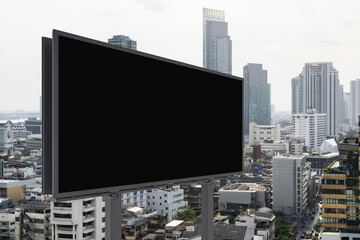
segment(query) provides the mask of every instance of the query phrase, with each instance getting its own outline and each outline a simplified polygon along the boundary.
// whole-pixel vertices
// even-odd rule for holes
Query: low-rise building
[[[26,146],[28,150],[37,149],[42,149],[42,135],[40,134],[31,134],[33,135],[28,135],[27,138],[26,142],[27,146]]]
[[[261,150],[267,152],[272,152],[275,154],[273,155],[280,154],[289,153],[289,142],[287,141],[281,141],[267,140],[263,141],[265,142],[260,143],[261,147]]]
[[[318,153],[312,154],[306,156],[306,161],[311,163],[311,167],[312,171],[315,171],[318,176],[321,176],[323,172],[323,169],[333,162],[338,160],[339,158],[339,153],[337,152],[333,153],[329,153],[325,154]]]
[[[24,126],[26,127],[27,131],[31,131],[33,135],[34,134],[41,134],[42,132],[42,121],[39,119],[35,117],[29,117],[26,121],[25,119]]]
[[[236,223],[236,226],[244,226],[248,227],[246,234],[244,239],[258,239],[255,237],[262,237],[259,239],[266,240],[271,240],[275,239],[275,215],[272,213],[261,212],[248,209],[248,210],[243,212],[235,219]]]
[[[15,214],[13,210],[9,211],[9,209],[4,209],[0,210],[0,239],[10,240],[11,239],[15,239]]]
[[[165,225],[165,239],[169,239],[178,240],[182,234],[182,233],[185,229],[185,225],[183,220],[172,220],[172,221]]]
[[[52,231],[50,223],[50,201],[38,201],[20,200],[16,203],[15,212],[15,238],[20,240],[24,239],[45,240],[52,239]]]
[[[14,148],[13,143],[13,137],[12,130],[13,124],[11,121],[7,121],[5,122],[0,122],[0,153],[4,153],[6,155],[11,155],[12,152]]]
[[[122,195],[122,204],[127,204],[136,205],[139,207],[145,207],[147,203],[147,191],[145,190],[138,190],[140,191],[136,191],[124,193]]]
[[[296,155],[301,155],[303,153],[305,145],[304,139],[300,137],[296,138],[291,138],[289,141],[289,154]]]
[[[139,238],[139,236],[143,236],[145,233],[147,220],[148,220],[157,215],[157,211],[152,211],[148,209],[144,208],[137,207],[136,205],[132,205],[126,204],[127,205],[122,205],[122,222],[123,232],[125,236],[125,240],[135,240]]]
[[[197,216],[199,216],[201,213],[201,185],[199,184],[188,184],[186,185],[182,185],[181,187],[184,191],[184,201],[195,211]]]
[[[266,188],[261,185],[254,183],[234,183],[227,185],[219,190],[219,210],[225,212],[230,212],[239,213],[241,210],[249,208],[260,208],[266,206]]]
[[[179,187],[181,186],[177,185],[175,186],[158,189],[153,189],[147,192],[147,207],[161,215],[163,214],[167,214],[169,223],[172,219],[172,216],[178,211],[183,211],[185,207],[186,203],[184,200],[184,190]]]
[[[13,125],[12,130],[13,134],[13,138],[15,139],[22,138],[27,138],[27,136],[32,134],[32,132],[27,130],[23,123],[24,122],[14,122]]]
[[[24,193],[26,186],[26,185],[33,184],[37,181],[34,179],[20,180],[0,179],[0,197],[3,198],[11,198],[14,204],[15,203],[24,198]]]
[[[250,122],[249,136],[249,140],[250,144],[257,142],[261,143],[265,141],[266,140],[280,141],[281,140],[280,129],[280,124],[272,125],[258,125],[254,122]]]

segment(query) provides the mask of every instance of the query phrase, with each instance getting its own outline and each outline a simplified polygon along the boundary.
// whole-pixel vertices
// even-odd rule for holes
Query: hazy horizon
[[[137,42],[138,50],[202,67],[202,8],[208,8],[224,10],[233,47],[232,57],[233,75],[243,77],[243,67],[248,63],[261,63],[268,72],[268,81],[271,85],[272,102],[275,106],[275,111],[291,111],[291,79],[301,73],[304,64],[308,62],[332,62],[339,73],[340,84],[344,85],[344,91],[348,92],[350,88],[350,80],[360,79],[360,17],[360,0],[339,1],[333,0],[326,1],[250,0],[204,1],[147,0],[103,1],[71,1],[53,2],[43,0],[31,1],[9,1],[5,0],[0,2],[0,111],[40,111],[41,79],[41,36],[51,37],[52,28],[99,40],[105,42],[114,35],[126,35]]]

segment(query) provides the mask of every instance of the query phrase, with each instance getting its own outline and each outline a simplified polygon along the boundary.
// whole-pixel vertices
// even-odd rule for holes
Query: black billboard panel
[[[65,199],[103,194],[113,191],[122,191],[197,180],[222,177],[241,172],[242,166],[242,78],[212,71],[133,50],[128,49],[54,30],[53,35],[53,60],[54,64],[53,95],[53,194],[56,199]]]

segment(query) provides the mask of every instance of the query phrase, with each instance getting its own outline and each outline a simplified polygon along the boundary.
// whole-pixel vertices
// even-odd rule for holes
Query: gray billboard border
[[[53,29],[52,62],[53,75],[52,78],[52,132],[52,193],[54,201],[62,201],[78,199],[91,197],[108,195],[112,193],[119,193],[163,187],[165,186],[178,185],[195,182],[204,182],[217,179],[225,178],[241,174],[243,171],[244,164],[243,157],[243,127],[241,127],[241,145],[240,149],[241,153],[241,171],[237,171],[233,172],[185,178],[164,180],[160,181],[133,184],[111,187],[99,188],[61,193],[59,191],[59,175],[58,171],[59,167],[59,140],[54,136],[58,136],[59,132],[59,78],[59,68],[58,64],[59,50],[59,38],[60,36],[116,50],[121,51],[156,60],[173,64],[184,67],[217,75],[238,81],[240,81],[243,89],[243,78],[232,75],[222,73],[193,65],[142,52],[120,47],[96,40]],[[241,104],[241,115],[243,118],[243,104]],[[243,125],[243,119],[241,120],[241,124]],[[243,92],[239,93],[243,95]]]
[[[42,37],[42,110],[42,127],[43,131],[42,136],[42,194],[51,194],[52,190],[52,155],[51,151],[52,147],[48,141],[52,139],[51,134],[46,134],[52,131],[52,112],[48,112],[49,107],[51,108],[52,101],[46,101],[53,98],[52,97],[52,38]]]

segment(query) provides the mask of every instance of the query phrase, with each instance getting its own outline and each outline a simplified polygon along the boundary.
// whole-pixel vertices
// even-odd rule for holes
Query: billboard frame
[[[142,52],[120,47],[96,40],[57,30],[53,29],[52,60],[52,109],[52,189],[53,199],[61,201],[91,197],[108,195],[112,193],[120,193],[155,188],[166,186],[177,185],[192,182],[201,182],[211,180],[224,178],[242,173],[243,169],[243,138],[242,140],[243,129],[241,125],[241,138],[240,155],[239,164],[241,164],[241,171],[235,171],[233,172],[184,178],[157,181],[153,182],[141,183],[110,187],[98,188],[61,193],[59,191],[59,139],[55,136],[59,136],[59,54],[59,37],[64,37],[103,47],[110,48],[118,51],[122,51],[148,58],[173,64],[184,67],[217,75],[239,81],[241,84],[243,90],[243,78],[214,71],[177,61],[165,58]],[[243,116],[243,103],[241,105],[241,116]],[[242,91],[240,94],[243,95]]]

